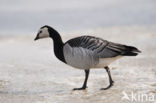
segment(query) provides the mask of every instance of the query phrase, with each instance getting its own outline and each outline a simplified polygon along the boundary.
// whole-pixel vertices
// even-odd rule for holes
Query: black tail
[[[125,51],[121,54],[124,56],[135,56],[139,54],[137,53],[141,53],[141,51],[137,49],[138,48],[132,46],[128,46],[124,45],[125,47]]]

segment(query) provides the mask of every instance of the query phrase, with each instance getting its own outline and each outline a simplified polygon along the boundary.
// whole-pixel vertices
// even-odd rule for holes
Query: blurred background
[[[92,29],[104,27],[118,26],[141,25],[155,25],[156,23],[156,1],[154,0],[39,0],[41,1],[35,0],[12,0],[14,1],[6,0],[0,0],[0,35],[4,35],[9,34],[9,35],[16,34],[26,34],[31,33],[37,30],[42,26],[46,24],[51,26],[63,32],[66,31],[83,30],[88,29]]]
[[[142,93],[147,94],[147,96],[152,95],[156,97],[156,19],[156,0],[0,0],[0,103],[74,103],[132,103],[132,100],[122,100],[123,95],[123,91],[127,93],[130,96],[132,92],[137,95],[137,94]],[[109,41],[134,46],[143,52],[135,57],[125,57],[118,60],[110,65],[112,77],[115,82],[114,86],[108,90],[104,91],[99,90],[99,89],[108,85],[108,76],[104,69],[95,70],[91,70],[90,76],[88,82],[88,89],[84,91],[72,91],[73,88],[81,86],[84,79],[84,71],[78,70],[66,65],[58,60],[53,53],[53,43],[51,39],[44,39],[34,42],[34,39],[39,29],[44,25],[49,25],[56,29],[61,35],[64,42],[74,37],[84,35],[90,35],[100,37]],[[141,102],[137,100],[135,103],[154,103],[156,100],[150,102],[149,100]]]

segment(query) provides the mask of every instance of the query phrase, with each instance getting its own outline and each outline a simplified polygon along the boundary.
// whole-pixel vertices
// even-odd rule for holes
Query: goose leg
[[[101,88],[101,90],[106,90],[113,86],[114,81],[112,79],[109,67],[107,66],[103,68],[107,69],[106,70],[108,74],[109,78],[109,83],[110,83],[108,87],[104,88]]]
[[[87,82],[89,74],[89,69],[86,69],[85,72],[85,79],[82,87],[80,88],[75,88],[72,90],[83,90],[87,88]]]

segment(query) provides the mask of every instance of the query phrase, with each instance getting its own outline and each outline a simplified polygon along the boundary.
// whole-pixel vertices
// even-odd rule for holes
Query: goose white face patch
[[[49,35],[48,28],[46,27],[42,28],[41,28],[38,33],[38,38],[40,39],[41,38],[45,38],[49,37]]]

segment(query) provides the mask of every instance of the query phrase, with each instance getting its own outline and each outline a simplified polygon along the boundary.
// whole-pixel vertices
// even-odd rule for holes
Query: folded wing
[[[107,41],[100,38],[98,38],[91,36],[80,36],[82,37],[75,38],[70,40],[65,43],[67,43],[72,47],[81,47],[85,49],[89,50],[94,53],[94,56],[97,57],[102,58],[106,58],[115,57],[120,55],[123,56],[135,56],[140,52],[137,48],[130,46],[128,46],[120,44]]]

